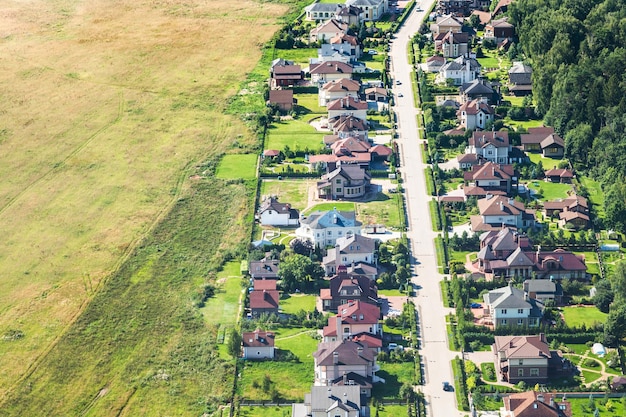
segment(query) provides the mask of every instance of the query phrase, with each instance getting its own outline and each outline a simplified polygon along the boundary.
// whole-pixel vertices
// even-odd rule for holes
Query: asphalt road
[[[426,191],[424,170],[426,166],[420,156],[423,132],[418,132],[416,119],[417,111],[414,104],[411,80],[413,69],[408,61],[407,48],[410,36],[416,33],[425,17],[426,12],[416,10],[429,10],[434,0],[422,0],[420,7],[416,7],[401,29],[397,33],[390,50],[392,77],[399,136],[398,140],[401,156],[401,172],[404,184],[408,215],[408,238],[411,246],[413,258],[413,283],[419,287],[414,300],[417,305],[421,329],[421,353],[425,369],[425,383],[421,390],[425,396],[429,415],[436,417],[454,417],[470,414],[457,410],[455,393],[442,390],[444,380],[453,383],[451,361],[460,352],[452,352],[447,348],[445,317],[451,310],[443,307],[439,283],[443,276],[438,273],[435,253],[434,240],[436,233],[432,231],[428,203],[431,198]]]

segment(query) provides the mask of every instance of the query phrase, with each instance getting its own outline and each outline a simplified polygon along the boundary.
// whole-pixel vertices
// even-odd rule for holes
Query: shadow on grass
[[[377,376],[384,379],[386,383],[378,383],[374,384],[372,391],[372,397],[378,400],[387,399],[395,399],[399,398],[399,393],[401,385],[396,375],[395,375],[383,370],[377,371]]]

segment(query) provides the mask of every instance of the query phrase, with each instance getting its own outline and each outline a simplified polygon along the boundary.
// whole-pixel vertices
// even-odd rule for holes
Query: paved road
[[[397,34],[390,51],[392,75],[394,79],[395,109],[398,119],[399,144],[402,157],[401,171],[406,193],[408,216],[408,236],[414,258],[413,282],[420,287],[414,300],[418,306],[422,335],[422,345],[421,352],[425,366],[425,384],[423,388],[430,417],[454,417],[469,414],[456,409],[455,393],[443,391],[442,386],[443,381],[452,381],[451,360],[459,353],[448,351],[446,336],[445,317],[450,310],[443,307],[438,283],[443,277],[437,271],[434,243],[436,233],[432,232],[428,204],[430,197],[426,194],[424,167],[420,154],[422,141],[418,135],[416,118],[417,110],[414,105],[411,88],[412,67],[408,64],[407,48],[410,36],[417,32],[425,16],[425,12],[414,11]],[[429,10],[434,0],[423,0],[421,5],[424,10]],[[399,93],[404,96],[398,98]]]

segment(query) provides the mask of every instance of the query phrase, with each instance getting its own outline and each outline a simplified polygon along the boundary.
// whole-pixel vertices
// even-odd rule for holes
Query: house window
[[[336,184],[341,184],[341,179],[339,178],[337,179],[336,180]]]
[[[503,314],[507,314],[507,309],[502,309],[501,312]]]
[[[505,325],[507,324],[507,320],[505,319],[501,319],[501,325]]]
[[[518,309],[517,313],[519,314],[523,314],[524,312],[524,310],[522,309]]]
[[[538,377],[539,375],[539,369],[537,368],[531,368],[530,371],[530,376],[533,377]]]
[[[522,368],[523,369],[518,369],[518,377],[523,377],[524,375],[524,369]]]
[[[524,325],[523,324],[523,319],[518,319],[517,321],[517,325],[520,326]]]
[[[327,231],[327,235],[330,236],[332,235],[332,231]]]
[[[342,189],[340,188],[342,187],[337,187],[336,190],[337,193],[340,193]]]
[[[342,262],[347,262],[347,257],[342,257]]]
[[[344,329],[344,333],[349,333],[350,331],[349,327],[345,327]]]
[[[523,366],[524,362],[523,363],[523,359],[519,359],[518,361],[518,365]]]
[[[529,326],[537,326],[538,324],[538,319],[536,318],[530,318],[528,321]]]

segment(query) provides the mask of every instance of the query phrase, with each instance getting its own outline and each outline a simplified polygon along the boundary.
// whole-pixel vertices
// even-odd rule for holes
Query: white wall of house
[[[521,220],[516,216],[510,215],[508,216],[483,216],[483,223],[494,224],[501,224],[512,225],[517,226]]]
[[[308,225],[304,225],[296,230],[296,236],[308,239],[315,245],[322,247],[330,245],[335,245],[338,238],[349,236],[356,234],[361,234],[361,227],[332,227],[321,229],[311,229]]]
[[[244,347],[244,352],[243,359],[265,359],[269,358],[270,359],[274,358],[274,346],[270,347]]]
[[[358,98],[358,92],[354,91],[355,92],[343,91],[328,91],[320,89],[318,94],[319,102],[319,106],[326,106],[328,103],[341,98],[349,97]]]
[[[331,74],[312,74],[311,77],[311,81],[315,83],[315,82],[320,83],[324,83],[335,80],[346,79],[351,79],[351,74],[343,73],[333,73]]]
[[[329,119],[343,115],[351,115],[362,120],[366,120],[367,118],[367,109],[359,110],[351,110],[349,111],[341,109],[342,110],[329,110],[328,113],[328,117]]]
[[[264,211],[260,214],[259,219],[262,225],[283,226],[296,226],[299,224],[298,219],[290,219],[290,213],[280,213],[275,210],[269,209]]]

